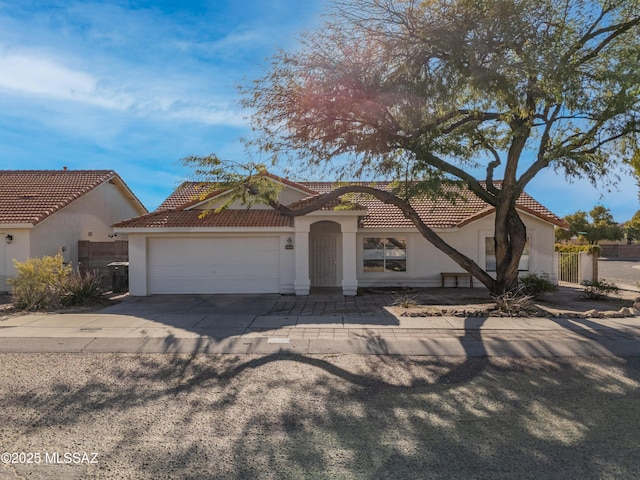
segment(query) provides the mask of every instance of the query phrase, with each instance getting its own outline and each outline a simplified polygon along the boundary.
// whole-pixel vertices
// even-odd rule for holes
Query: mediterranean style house
[[[338,199],[307,215],[290,217],[262,204],[246,205],[236,202],[219,213],[202,214],[222,204],[229,191],[219,190],[200,198],[198,182],[186,182],[170,195],[154,212],[114,224],[114,232],[129,235],[129,282],[131,295],[235,293],[271,293],[307,295],[313,287],[340,287],[345,295],[355,295],[359,287],[422,287],[458,284],[458,278],[441,275],[463,272],[458,265],[424,239],[396,207],[362,196],[348,208]],[[466,190],[459,190],[462,198],[453,203],[448,201],[418,200],[412,203],[425,223],[436,231],[444,240],[488,270],[495,270],[492,235],[493,231],[494,209]],[[554,260],[554,227],[564,225],[563,221],[529,196],[523,193],[517,207],[527,227],[527,245],[520,264],[521,271],[547,273],[555,282],[558,269]],[[299,209],[335,187],[329,182],[296,182],[268,174],[269,179],[281,185],[280,204]],[[378,188],[388,188],[388,183],[376,182]]]

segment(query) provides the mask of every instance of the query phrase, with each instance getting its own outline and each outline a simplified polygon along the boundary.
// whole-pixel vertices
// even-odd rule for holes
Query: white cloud
[[[244,117],[242,112],[222,106],[218,107],[206,108],[195,107],[178,108],[168,111],[168,119],[177,119],[189,121],[195,121],[211,125],[222,125],[242,127],[243,126],[248,126],[248,122]]]
[[[69,68],[51,58],[47,58],[36,53],[2,51],[0,55],[0,89],[9,90],[27,96],[32,95],[60,100],[66,100],[85,103],[105,108],[122,110],[130,107],[133,100],[129,95],[118,95],[107,92],[101,92],[98,79],[89,73]]]
[[[226,158],[242,159],[245,153],[238,137],[246,133],[249,124],[243,117],[249,113],[239,108],[236,84],[260,75],[273,49],[293,44],[292,33],[313,22],[312,17],[325,0],[288,0],[233,2],[222,1],[190,2],[116,1],[82,0],[11,1],[0,0],[0,160],[3,168],[59,168],[62,164],[74,168],[91,168],[102,165],[128,174],[126,181],[148,206],[155,206],[175,185],[174,178],[157,177],[159,171],[173,172],[177,179],[186,175],[183,168],[175,165],[177,159],[193,154],[207,154],[214,151]]]
[[[139,117],[153,117],[159,120],[166,119],[179,119],[213,125],[243,126],[247,124],[240,110],[225,102],[217,101],[205,92],[193,92],[194,86],[187,83],[187,79],[154,79],[152,73],[146,72],[136,75],[137,83],[126,77],[128,69],[122,68],[110,78],[100,78],[93,74],[69,67],[52,56],[36,51],[10,51],[0,48],[0,96],[3,91],[42,102],[44,100],[62,101],[63,105],[57,105],[56,109],[64,108],[64,102],[71,102],[113,111],[126,112]],[[185,81],[184,85],[175,82]]]

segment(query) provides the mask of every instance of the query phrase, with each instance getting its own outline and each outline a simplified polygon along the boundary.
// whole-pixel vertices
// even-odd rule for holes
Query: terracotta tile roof
[[[201,182],[184,182],[159,205],[156,211],[175,209],[187,204],[200,196],[202,192]]]
[[[71,203],[96,187],[117,176],[115,172],[108,170],[0,170],[0,224],[28,224],[35,225]]]
[[[494,212],[494,209],[466,188],[462,189],[452,186],[447,189],[451,191],[457,190],[462,197],[454,203],[446,200],[432,200],[427,198],[415,199],[411,203],[425,224],[433,228],[449,228],[460,227]],[[363,228],[380,228],[413,227],[412,223],[406,219],[397,207],[383,203],[376,199],[362,195],[356,195],[352,200],[368,210],[368,215],[364,217],[361,224]],[[527,194],[523,193],[518,199],[517,204],[518,209],[559,226],[566,226],[565,222]],[[331,182],[299,182],[303,185],[322,193],[331,192],[338,184]],[[390,182],[348,182],[355,185],[374,186],[382,190],[390,190]],[[309,201],[305,199],[300,202]]]
[[[205,185],[201,182],[196,182],[188,181],[182,183],[174,192],[158,206],[157,211],[171,209],[185,208],[189,206],[197,204],[207,198],[210,198],[225,192],[228,188],[215,189],[205,194],[209,189],[209,185]],[[272,174],[268,173],[265,175],[277,181],[312,195],[318,193],[306,186]],[[201,198],[204,192],[205,193],[204,198]]]
[[[342,208],[343,209],[356,209],[363,210],[367,209],[363,205],[342,199],[343,198],[337,198],[331,200],[321,208],[319,210],[329,211]],[[306,198],[288,205],[289,208],[294,209],[299,209],[304,208],[314,203],[314,202],[325,194],[318,194]]]
[[[316,181],[314,182],[301,181],[297,183],[310,189],[318,193],[327,193],[333,190],[339,186],[352,185],[374,186],[383,189],[387,188],[390,182],[387,181],[383,182],[318,182]]]
[[[266,176],[285,184],[303,191],[305,190],[309,193],[313,194],[320,193],[315,190],[301,182],[292,181],[287,178],[280,177],[271,173],[267,173]]]
[[[184,182],[153,214],[119,223],[117,227],[145,228],[164,227],[272,227],[281,226],[288,227],[293,225],[293,219],[269,210],[227,210],[219,214],[211,214],[202,219],[198,218],[200,210],[181,210],[186,206],[194,205],[193,197],[198,196],[198,182]],[[456,191],[462,196],[455,203],[445,200],[415,199],[411,203],[427,226],[434,228],[451,228],[460,227],[492,213],[495,209],[484,202],[467,189],[450,186],[449,191]],[[339,206],[354,206],[359,209],[368,209],[368,214],[362,218],[361,228],[410,228],[414,225],[404,217],[398,208],[365,195],[355,195],[350,200],[334,199],[321,210],[331,210]],[[566,226],[562,220],[524,192],[516,203],[520,210],[559,226]],[[345,183],[325,182],[296,182],[286,181],[316,194],[289,205],[290,208],[302,208],[310,204],[322,195]],[[372,186],[389,191],[391,182],[381,182],[348,182],[352,184]]]
[[[219,213],[212,212],[200,218],[203,210],[172,210],[156,211],[146,215],[114,224],[114,228],[178,228],[245,227],[293,227],[294,221],[292,217],[288,217],[273,210],[256,209],[246,210],[225,210]]]

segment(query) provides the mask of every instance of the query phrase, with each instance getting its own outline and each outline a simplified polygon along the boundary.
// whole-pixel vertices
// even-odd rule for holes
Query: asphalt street
[[[639,287],[640,281],[640,260],[600,259],[598,263],[598,268],[599,278],[608,280],[620,285],[626,285],[634,287]]]

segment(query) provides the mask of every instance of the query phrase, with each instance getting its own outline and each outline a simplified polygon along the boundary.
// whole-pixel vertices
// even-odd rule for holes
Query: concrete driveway
[[[30,314],[0,318],[0,352],[211,353],[274,353],[285,352],[305,354],[344,353],[482,357],[491,356],[522,357],[585,356],[640,356],[640,317],[608,319],[457,317],[459,316],[415,317],[399,315],[392,307],[398,299],[396,295],[377,294],[348,297],[326,294],[304,297],[269,295],[174,295],[126,298],[123,302],[95,312],[58,314]],[[442,291],[439,301],[446,302],[449,294],[458,299],[462,292]]]
[[[233,315],[265,315],[270,313],[282,295],[276,294],[228,295],[197,295],[156,295],[145,297],[126,297],[121,303],[102,309],[101,313],[133,315],[142,316],[204,314]]]

